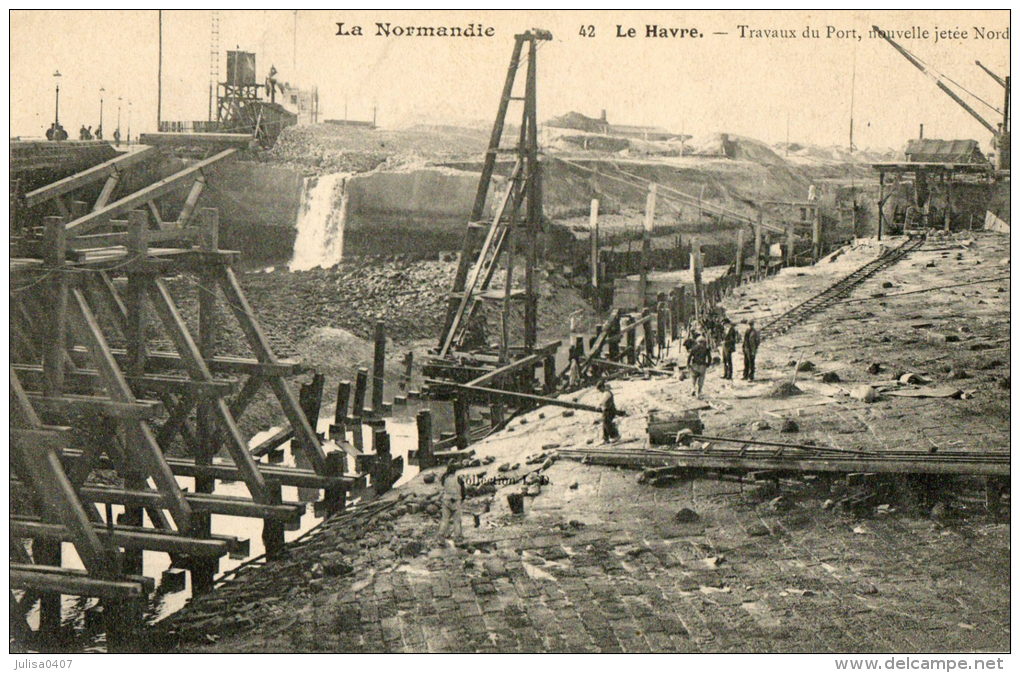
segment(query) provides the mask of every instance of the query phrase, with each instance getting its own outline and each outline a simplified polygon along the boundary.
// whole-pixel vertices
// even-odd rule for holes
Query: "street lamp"
[[[99,123],[97,131],[97,139],[102,139],[103,113],[103,105],[104,99],[105,87],[101,87],[99,90],[100,98]]]
[[[127,144],[130,145],[131,141],[131,114],[132,104],[129,99],[127,102],[128,111],[127,116]]]
[[[118,96],[117,119],[115,133],[115,142],[118,147],[120,143],[121,133],[120,129],[121,127],[121,105],[122,97]]]
[[[58,69],[53,75],[55,79],[55,126],[59,126],[59,94],[60,90],[59,85],[59,78],[62,76]]]

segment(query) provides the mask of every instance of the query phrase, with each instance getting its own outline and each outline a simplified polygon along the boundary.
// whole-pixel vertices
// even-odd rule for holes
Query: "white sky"
[[[539,120],[574,110],[594,117],[605,107],[612,123],[662,126],[692,134],[725,131],[776,142],[785,140],[788,115],[791,141],[847,145],[852,71],[855,62],[855,141],[859,147],[901,147],[923,122],[928,137],[989,139],[984,129],[882,40],[744,40],[737,38],[737,25],[804,30],[805,26],[855,28],[863,35],[873,22],[887,29],[1009,27],[1009,12],[808,12],[524,11],[429,12],[417,11],[299,11],[294,52],[294,11],[220,11],[221,74],[225,74],[225,50],[237,47],[256,52],[259,78],[274,64],[281,80],[320,88],[322,117],[343,117],[346,98],[350,118],[369,119],[375,103],[381,125],[393,125],[418,118],[492,121],[515,33],[536,26],[550,30],[555,37],[539,51]],[[109,138],[116,120],[117,96],[122,97],[122,128],[127,125],[127,99],[132,101],[132,134],[156,127],[157,11],[140,11],[12,11],[10,23],[11,135],[42,135],[53,118],[54,70],[61,71],[61,121],[73,137],[82,123],[97,125],[100,87],[105,87],[105,124]],[[163,119],[198,120],[207,117],[209,75],[210,11],[164,11]],[[965,40],[901,40],[901,45],[997,107],[1002,105],[1002,88],[973,64],[977,59],[1002,76],[1009,73],[1009,41],[969,39]],[[389,38],[373,36],[376,20],[415,25],[462,25],[472,22],[496,27],[495,38]],[[710,34],[700,39],[625,39],[613,37],[617,24],[636,27],[640,36],[646,23],[697,28]],[[366,37],[335,37],[338,21],[365,26]],[[967,101],[993,123],[999,116],[968,96]],[[582,23],[596,25],[594,39],[578,35]]]

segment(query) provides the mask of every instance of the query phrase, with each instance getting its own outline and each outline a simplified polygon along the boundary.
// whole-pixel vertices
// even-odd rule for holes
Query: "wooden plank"
[[[224,159],[235,153],[235,149],[228,149],[202,161],[196,163],[172,175],[124,197],[100,209],[87,214],[70,222],[67,226],[68,232],[76,234],[85,233],[108,222],[113,216],[131,210],[136,207],[147,203],[179,188],[184,182],[192,179],[195,175],[211,165]]]
[[[68,177],[26,193],[24,199],[26,207],[30,208],[73,191],[81,187],[97,181],[115,176],[119,171],[136,164],[157,158],[158,154],[154,148],[145,148],[137,151],[128,153],[114,158]]]

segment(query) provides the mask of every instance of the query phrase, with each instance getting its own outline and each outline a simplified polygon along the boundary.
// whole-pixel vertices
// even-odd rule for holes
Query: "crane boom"
[[[996,137],[999,133],[998,129],[979,114],[958,95],[943,82],[939,73],[927,67],[916,58],[908,51],[896,42],[877,26],[873,25],[874,31],[884,39],[913,65],[927,75],[933,77],[936,85]]]
[[[979,67],[997,82],[1001,86],[1005,87],[1006,83],[1004,79],[995,73],[990,70],[979,61],[975,61],[975,64]]]

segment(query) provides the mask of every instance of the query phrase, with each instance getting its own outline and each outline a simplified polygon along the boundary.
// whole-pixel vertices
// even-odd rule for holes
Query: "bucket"
[[[507,495],[507,501],[512,514],[524,514],[524,496],[520,493],[512,493]]]

